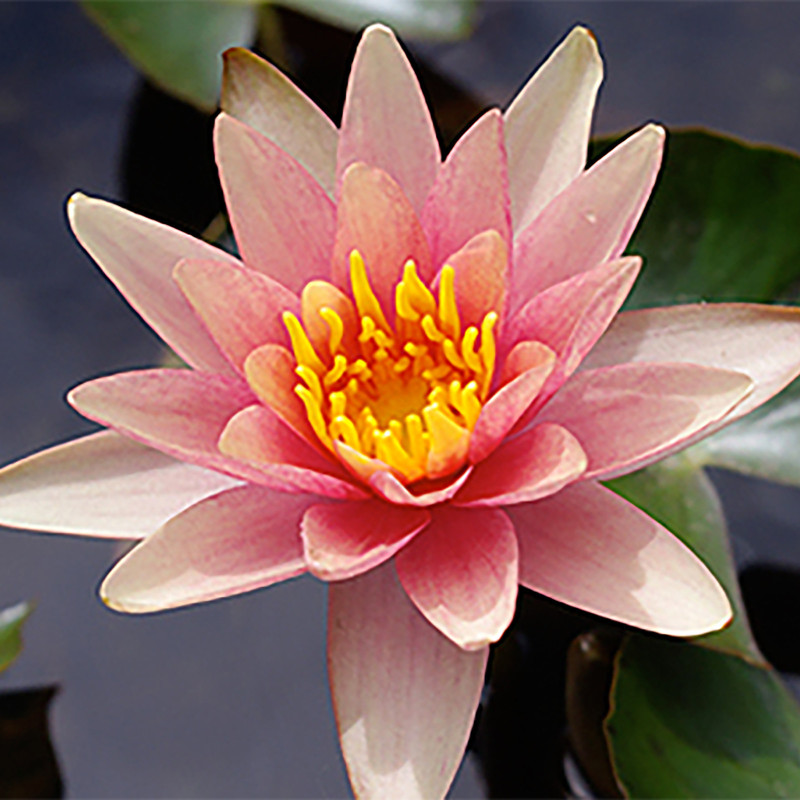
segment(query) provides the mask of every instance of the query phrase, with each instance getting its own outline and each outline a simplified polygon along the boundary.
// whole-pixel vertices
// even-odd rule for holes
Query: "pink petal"
[[[446,159],[422,211],[421,220],[429,240],[435,270],[442,266],[446,257],[463,247],[472,237],[488,229],[497,231],[508,251],[511,239],[511,225],[506,158],[504,145],[502,116],[496,108],[485,114],[459,139]]]
[[[335,581],[351,578],[377,566],[387,560],[412,539],[428,524],[430,516],[426,511],[389,505],[378,500],[372,499],[363,502],[315,505],[308,509],[303,519],[301,530],[306,562],[310,571],[322,580]]]
[[[586,367],[602,367],[624,362],[690,362],[707,366],[727,368],[748,374],[754,383],[753,391],[726,416],[706,429],[704,435],[743,416],[776,394],[800,374],[800,312],[799,308],[736,303],[702,304],[628,312],[619,315],[587,359]]]
[[[488,648],[467,653],[443,636],[422,617],[403,592],[390,564],[353,579],[332,584],[329,589],[328,658],[332,698],[344,757],[355,794],[359,797],[392,798],[437,798],[445,795],[464,753],[483,685]]]
[[[235,480],[219,473],[184,464],[149,448],[109,431],[103,431],[32,455],[0,470],[0,524],[16,528],[112,538],[141,538],[150,534],[171,517],[207,496],[237,485]]]
[[[231,117],[221,113],[215,124],[215,149],[227,205],[236,239],[244,260],[249,267],[261,271],[298,293],[310,279],[328,277],[330,255],[335,229],[335,207],[318,183],[293,159],[275,144]]]
[[[256,348],[268,342],[289,346],[289,339],[282,318],[283,310],[299,314],[299,299],[288,290],[265,275],[238,265],[221,262],[187,260],[179,263],[175,270],[175,280],[211,334],[220,349],[241,373],[245,359]]]
[[[249,384],[260,400],[279,416],[286,424],[306,441],[315,445],[320,443],[310,425],[304,405],[294,391],[299,379],[294,371],[296,364],[294,357],[285,347],[269,344],[254,350],[246,360],[244,366],[245,373]]]
[[[131,305],[158,334],[189,364],[199,369],[230,373],[232,369],[172,279],[173,267],[183,258],[194,258],[239,262],[223,251],[174,229],[135,214],[102,200],[76,193],[69,200],[67,207],[70,224],[77,239]]]
[[[463,324],[480,326],[485,314],[493,310],[504,318],[509,267],[509,250],[499,233],[494,230],[488,230],[474,236],[459,251],[444,260],[455,270],[454,289],[459,315]]]
[[[426,239],[414,210],[398,185],[386,172],[359,163],[351,166],[343,176],[338,213],[338,224],[332,262],[333,282],[349,293],[351,285],[349,255],[356,248],[364,259],[373,289],[388,319],[393,319],[395,304],[395,285],[402,273],[405,262],[413,258],[421,277],[428,281],[431,276],[431,260]]]
[[[416,210],[420,211],[439,170],[441,158],[435,131],[426,103],[413,70],[391,31],[382,25],[371,25],[364,33],[356,51],[348,83],[339,142],[337,172],[340,183],[349,165],[355,162],[363,162],[387,172],[400,186]]]
[[[67,395],[68,402],[83,415],[175,458],[249,480],[264,483],[264,478],[257,471],[220,453],[217,444],[220,434],[231,417],[242,408],[252,403],[254,399],[246,385],[235,379],[182,369],[158,369],[124,373],[97,379],[78,386]]]
[[[260,405],[252,405],[240,411],[231,418],[219,438],[219,449],[221,453],[239,461],[246,462],[270,479],[276,480],[297,491],[309,492],[337,499],[356,499],[365,497],[366,493],[351,483],[335,461],[323,456],[285,425],[271,410]]]
[[[226,491],[201,501],[172,519],[123,558],[106,577],[99,591],[103,601],[116,610],[131,613],[152,612],[244,593],[294,577],[305,571],[299,534],[300,519],[313,498],[277,493],[261,487],[245,486]]]
[[[625,248],[649,197],[660,165],[664,141],[664,129],[654,125],[649,125],[627,139],[575,180],[520,234],[515,244],[513,284],[510,309],[512,313],[534,295],[581,272],[618,257]]]
[[[509,511],[519,537],[520,553],[520,582],[525,586],[554,599],[595,614],[644,629],[675,636],[695,636],[721,628],[731,617],[732,611],[724,591],[703,563],[674,535],[634,506],[600,485],[591,482],[578,484],[542,501],[516,506]]]
[[[454,497],[470,476],[472,468],[470,467],[455,476],[435,481],[425,481],[415,484],[413,493],[388,471],[377,471],[369,478],[369,485],[377,494],[390,503],[423,508],[445,502]]]
[[[490,456],[475,467],[470,480],[455,499],[454,504],[460,506],[497,506],[528,502],[553,494],[580,477],[586,468],[586,457],[578,440],[565,428],[554,424],[541,424],[499,446]]]
[[[641,258],[628,257],[607,263],[586,272],[580,273],[546,290],[529,301],[511,321],[503,338],[502,350],[516,342],[533,340],[541,342],[554,350],[558,357],[557,364],[532,412],[541,407],[576,369],[610,324],[629,293],[641,267]]]
[[[576,436],[588,458],[588,466],[584,478],[611,478],[640,468],[684,447],[711,424],[723,417],[752,391],[752,380],[742,373],[691,364],[628,364],[580,372],[567,382],[536,419],[560,423]]]
[[[336,453],[345,468],[355,477],[365,483],[369,483],[370,479],[377,473],[382,472],[390,473],[391,469],[384,461],[366,455],[350,447],[340,440],[334,440],[333,445]]]
[[[224,55],[224,65],[221,104],[223,110],[268,138],[304,166],[329,195],[334,195],[336,152],[338,144],[338,133],[335,126],[321,110],[283,74],[268,62],[243,48],[230,48]]]
[[[555,354],[545,346],[539,346],[538,351],[538,362],[528,368],[497,391],[483,407],[470,440],[469,458],[472,463],[477,463],[483,460],[496,448],[538,396],[553,370],[555,363]],[[528,358],[532,355],[529,348]]]
[[[395,561],[398,577],[413,603],[428,620],[456,644],[467,650],[480,649],[500,638],[512,620],[516,603],[518,579],[518,551],[516,533],[507,515],[499,509],[462,509],[445,507],[436,510],[429,526],[397,555]]]

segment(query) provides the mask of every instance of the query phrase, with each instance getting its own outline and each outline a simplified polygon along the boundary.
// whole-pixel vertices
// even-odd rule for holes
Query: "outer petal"
[[[502,115],[495,109],[487,112],[458,140],[441,169],[421,215],[421,220],[431,246],[434,270],[441,267],[446,257],[462,247],[475,235],[488,229],[497,231],[509,251],[511,240],[511,220],[508,193],[508,178],[503,135]]]
[[[335,126],[321,110],[283,74],[269,63],[244,48],[230,48],[224,55],[224,65],[221,104],[223,110],[261,133],[303,165],[329,195],[333,196],[338,134]]]
[[[282,318],[283,311],[299,314],[299,300],[295,295],[280,284],[263,274],[238,265],[221,262],[187,260],[179,263],[175,270],[175,280],[210,332],[218,346],[241,374],[246,357],[256,348],[269,342],[288,346],[289,340]]]
[[[387,560],[425,528],[431,516],[424,510],[389,505],[374,499],[361,502],[313,505],[303,517],[301,532],[306,562],[310,571],[322,580],[341,580],[353,577],[377,566]]]
[[[586,366],[594,368],[627,362],[673,362],[684,361],[708,366],[732,369],[749,375],[754,383],[753,391],[723,419],[711,425],[704,435],[748,413],[776,394],[800,374],[800,308],[749,304],[703,304],[625,312],[619,315],[587,359]]]
[[[469,653],[456,646],[428,623],[406,597],[389,564],[352,580],[329,586],[328,653],[332,698],[345,760],[356,797],[420,799],[445,796],[465,749],[482,689],[488,648]]]
[[[575,435],[588,456],[588,467],[584,477],[606,479],[631,472],[683,448],[714,422],[722,418],[751,392],[753,384],[749,377],[741,373],[690,364],[666,364],[629,364],[578,373],[566,384],[536,419],[561,423]]]
[[[330,255],[335,229],[335,208],[331,200],[305,169],[280,148],[245,125],[222,113],[217,119],[215,127],[215,150],[226,201],[237,242],[247,265],[265,273],[298,293],[310,279],[328,277]]]
[[[114,609],[130,613],[151,612],[234,595],[260,588],[298,575],[305,571],[299,534],[300,518],[313,498],[278,493],[259,487],[246,486],[233,489],[206,499],[181,513],[125,556],[106,577],[100,589],[102,599]]]
[[[607,489],[595,483],[581,483],[539,502],[517,506],[508,510],[520,539],[520,582],[529,588],[583,610],[641,628],[675,636],[700,635],[722,627],[731,617],[731,608],[723,590],[703,563],[670,532],[634,506]]]
[[[594,36],[584,27],[575,27],[568,35],[515,98],[505,114],[505,133],[511,179],[511,204],[515,231],[523,230],[539,212],[583,170],[585,165],[594,103],[603,75],[603,67]]]
[[[586,456],[576,438],[563,427],[553,424],[541,424],[500,446],[490,456],[475,467],[470,479],[453,501],[456,506],[496,506],[527,502],[553,494],[580,477],[586,468]]]
[[[245,461],[267,477],[276,479],[298,491],[309,492],[337,499],[356,499],[365,497],[366,493],[352,484],[335,462],[322,456],[291,430],[270,410],[261,405],[252,405],[240,411],[229,420],[219,439],[219,449],[221,453],[239,461]]]
[[[441,159],[433,122],[413,70],[391,31],[382,25],[373,25],[366,30],[356,51],[347,88],[339,143],[337,173],[340,182],[348,166],[357,161],[365,162],[390,174],[402,188],[416,210],[420,211],[437,175]]]
[[[431,261],[427,242],[416,214],[399,186],[386,172],[359,163],[351,166],[344,175],[338,209],[338,225],[332,261],[333,282],[348,292],[351,286],[349,255],[354,248],[360,252],[366,264],[372,287],[388,319],[393,319],[395,304],[395,284],[402,273],[405,262],[410,258],[415,261],[420,275],[427,281],[431,275]]]
[[[641,215],[656,179],[663,149],[664,131],[659,126],[649,125],[627,139],[575,180],[519,235],[515,245],[515,251],[511,313],[537,293],[576,274],[615,258],[622,253]]]
[[[68,402],[85,416],[178,459],[247,479],[263,483],[264,477],[248,466],[222,455],[217,448],[217,442],[224,427],[235,413],[255,400],[249,390],[242,382],[220,376],[184,370],[170,370],[162,369],[123,373],[90,381],[75,388],[67,395]]]
[[[133,307],[156,332],[190,365],[200,369],[230,373],[231,368],[172,279],[172,271],[177,262],[185,258],[220,260],[240,263],[225,252],[179,231],[135,214],[102,200],[77,193],[70,198],[67,209],[72,230],[79,241]]]
[[[185,464],[110,431],[103,431],[35,454],[0,470],[0,524],[25,529],[114,538],[141,538],[153,532],[172,516],[207,496],[237,485],[235,480],[219,473]]]
[[[499,509],[461,509],[446,507],[436,510],[428,528],[397,554],[395,561],[399,579],[412,601],[426,618],[443,633],[461,647],[468,650],[480,649],[500,638],[512,620],[516,602],[518,578],[518,551],[516,534],[508,516]]]

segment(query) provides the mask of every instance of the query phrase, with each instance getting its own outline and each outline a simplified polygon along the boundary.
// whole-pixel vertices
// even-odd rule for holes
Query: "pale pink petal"
[[[470,440],[469,458],[472,463],[477,463],[485,459],[501,442],[539,395],[555,365],[555,354],[544,345],[538,348],[538,363],[531,366],[503,386],[493,395],[482,409]],[[528,358],[532,355],[529,347]]]
[[[350,274],[350,254],[353,249],[358,250],[364,260],[373,290],[389,320],[393,319],[395,306],[395,285],[402,274],[405,261],[413,259],[422,278],[428,281],[431,276],[431,264],[427,241],[414,210],[398,185],[386,172],[359,163],[351,166],[344,175],[338,209],[337,231],[332,261],[333,282],[349,293],[351,285]]]
[[[498,640],[512,620],[516,603],[518,579],[518,549],[515,531],[507,515],[500,509],[463,509],[444,507],[434,511],[430,525],[395,557],[398,577],[411,600],[428,620],[450,639],[464,649],[476,650]]]
[[[576,369],[610,324],[629,293],[641,267],[641,258],[628,257],[604,264],[549,288],[529,301],[509,323],[500,350],[504,350],[512,344],[522,341],[539,341],[551,348],[558,356],[556,366],[534,407],[530,409],[529,414],[541,407]]]
[[[102,600],[112,608],[129,613],[152,612],[244,593],[294,577],[305,571],[299,532],[300,521],[305,510],[314,500],[306,496],[282,494],[260,487],[245,486],[226,491],[204,500],[179,514],[125,556],[109,573],[100,588]]]
[[[442,167],[421,214],[421,221],[429,240],[435,270],[442,266],[447,257],[464,246],[472,237],[488,229],[496,230],[509,251],[511,238],[511,223],[502,117],[496,108],[482,116],[456,143]]]
[[[454,291],[460,318],[464,325],[475,325],[479,328],[486,313],[493,311],[499,314],[502,321],[504,317],[509,268],[509,250],[499,233],[493,229],[478,234],[468,241],[463,248],[446,259],[446,263],[453,267],[455,272]]]
[[[174,266],[184,258],[220,260],[239,263],[236,259],[219,249],[172,228],[145,218],[102,200],[75,193],[69,200],[67,207],[70,224],[77,239],[132,306],[157,333],[189,364],[199,369],[230,373],[232,369],[174,282],[172,276]]]
[[[360,502],[317,504],[308,509],[302,521],[301,532],[306,562],[310,571],[322,580],[335,581],[351,578],[377,566],[387,560],[417,535],[429,523],[430,515],[424,510],[390,505],[375,499]]]
[[[333,442],[334,449],[346,469],[355,477],[364,483],[368,483],[375,473],[383,472],[390,473],[391,469],[384,461],[366,455],[350,447],[336,438]]]
[[[304,405],[294,391],[299,379],[294,371],[296,364],[294,356],[285,348],[277,345],[264,345],[251,353],[245,362],[244,368],[248,383],[262,402],[273,410],[287,425],[309,443],[318,444],[318,438],[311,428]]]
[[[328,277],[330,256],[335,230],[335,206],[318,183],[294,159],[272,142],[231,117],[221,113],[215,124],[215,150],[225,197],[237,243],[247,265],[268,275],[298,294],[310,279]]]
[[[415,74],[392,32],[382,25],[371,25],[364,33],[356,51],[348,83],[339,142],[337,172],[340,182],[348,166],[355,162],[363,162],[389,173],[401,187],[415,209],[419,212],[436,178],[441,158],[433,123]]]
[[[439,798],[445,795],[463,755],[480,698],[489,648],[471,652],[462,650],[432,627],[410,602],[398,582],[390,563],[351,580],[332,584],[329,589],[328,660],[333,704],[345,762],[357,798]]]
[[[175,458],[249,480],[264,483],[265,477],[247,465],[220,454],[217,445],[218,439],[229,419],[242,408],[252,404],[255,399],[246,385],[235,379],[183,369],[158,369],[123,373],[93,380],[74,388],[68,395],[68,402],[83,415]]]
[[[298,491],[313,493],[337,499],[354,499],[366,497],[366,493],[352,484],[336,462],[320,454],[289,428],[269,409],[261,405],[254,405],[241,410],[230,419],[219,438],[219,449],[221,453],[237,460],[246,462],[270,479],[276,480]]]
[[[538,292],[619,256],[625,248],[649,197],[659,169],[664,143],[664,130],[658,126],[649,125],[627,139],[580,176],[548,205],[536,219],[519,236],[515,244],[510,309],[512,313]]]
[[[416,483],[412,487],[413,491],[402,484],[394,475],[387,471],[377,471],[369,478],[369,485],[377,494],[390,503],[419,507],[426,507],[443,503],[453,498],[470,476],[472,468],[470,467],[459,474],[441,480]]]
[[[327,361],[330,351],[331,328],[319,312],[326,307],[336,312],[343,324],[343,329],[341,345],[345,352],[354,352],[358,349],[357,336],[361,329],[354,305],[348,296],[335,286],[325,281],[312,281],[304,287],[301,296],[301,305],[303,326],[313,347],[323,361]]]
[[[578,440],[567,429],[555,424],[541,424],[499,446],[489,457],[474,468],[471,478],[452,502],[459,506],[497,506],[528,502],[553,494],[580,477],[586,468],[586,456]]]
[[[629,364],[580,372],[568,381],[537,417],[537,421],[552,421],[564,426],[576,436],[589,459],[585,477],[606,479],[631,472],[683,448],[710,425],[723,417],[752,391],[752,380],[743,373],[691,364]]]
[[[734,303],[721,304],[702,304],[624,312],[618,316],[607,332],[599,341],[585,363],[587,367],[595,368],[626,362],[690,362],[707,366],[731,369],[748,374],[754,383],[753,391],[726,416],[706,429],[705,435],[753,410],[785,387],[800,374],[800,308]]]
[[[113,432],[104,431],[39,452],[0,470],[0,524],[16,528],[112,538],[141,538],[153,532],[172,516],[207,496],[237,485],[237,481],[223,474],[182,463]]]
[[[179,263],[174,274],[176,281],[221,350],[241,374],[245,359],[256,348],[269,342],[289,346],[289,338],[281,315],[286,310],[298,315],[300,305],[297,296],[275,281],[263,274],[239,265],[222,262],[186,260]]]
[[[603,67],[594,36],[585,27],[574,27],[516,97],[505,114],[505,134],[509,166],[511,203],[515,231],[523,230],[548,203],[582,172],[585,166],[594,104],[603,75]]]
[[[634,506],[599,484],[588,482],[569,487],[549,498],[535,503],[516,506],[508,510],[518,534],[520,549],[520,584],[551,598],[616,621],[664,634],[676,636],[695,636],[721,628],[731,617],[731,608],[725,593],[708,569],[677,537]]]
[[[335,126],[319,108],[281,72],[268,62],[243,48],[230,48],[224,55],[221,109],[248,125],[269,139],[303,165],[329,195],[333,195],[335,184],[336,151],[338,144],[338,133]]]

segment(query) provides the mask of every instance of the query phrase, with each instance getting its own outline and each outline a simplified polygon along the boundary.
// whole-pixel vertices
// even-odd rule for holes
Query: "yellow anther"
[[[376,330],[374,336],[375,341],[379,348],[389,350],[394,349],[394,341],[381,330]]]
[[[431,315],[426,315],[422,320],[421,325],[426,336],[433,342],[442,342],[445,338],[444,334],[439,331]]]
[[[441,477],[450,473],[464,462],[469,446],[469,431],[456,423],[435,403],[424,408],[422,412],[430,438],[430,442],[426,467],[426,472],[429,477],[434,478]]]
[[[403,435],[403,428],[402,424],[399,420],[393,419],[389,421],[389,429],[397,440],[402,443]]]
[[[481,343],[479,353],[484,366],[485,372],[481,387],[481,399],[485,401],[494,371],[496,354],[496,350],[493,329],[498,319],[498,314],[492,311],[486,314],[481,325]]]
[[[393,368],[394,372],[399,374],[405,371],[411,364],[411,360],[407,356],[403,356],[394,364]]]
[[[439,319],[445,333],[452,339],[457,340],[460,336],[460,320],[455,298],[454,285],[455,271],[451,266],[445,265],[441,271],[439,290]]]
[[[427,398],[430,404],[437,404],[443,406],[449,403],[449,398],[448,393],[443,386],[437,384],[429,393]]]
[[[295,373],[304,381],[314,397],[315,401],[321,405],[323,400],[323,394],[319,379],[316,373],[306,365],[298,365],[295,369]]]
[[[420,345],[413,342],[408,342],[404,345],[403,349],[406,353],[412,357],[416,357],[420,355],[424,355],[428,349],[425,345]]]
[[[469,326],[465,332],[462,340],[461,349],[461,354],[464,361],[469,368],[475,372],[481,372],[483,368],[482,363],[474,348],[479,332],[477,326]]]
[[[342,341],[344,332],[344,325],[340,316],[334,310],[329,307],[324,307],[320,309],[319,314],[327,324],[330,330],[329,341],[329,352],[333,358],[336,354]]]
[[[347,404],[347,398],[344,392],[340,391],[330,393],[329,399],[331,408],[330,413],[331,418],[338,417],[344,415]]]
[[[326,428],[325,422],[319,405],[307,387],[301,385],[297,385],[294,390],[304,404],[309,422],[316,435],[323,444],[330,449],[333,447],[331,439]]]
[[[482,405],[478,397],[478,385],[476,381],[472,381],[464,387],[461,393],[461,403],[458,407],[459,411],[466,421],[469,430],[473,430],[476,424],[482,409]]]
[[[358,376],[370,371],[365,360],[359,358],[351,364],[348,368],[348,373],[352,376]]]
[[[409,446],[409,451],[413,459],[423,467],[427,457],[427,446],[425,441],[422,421],[419,415],[411,413],[405,417],[406,429]]]
[[[375,320],[368,316],[363,316],[361,319],[362,330],[358,338],[362,344],[366,343],[372,339],[376,328]]]
[[[441,364],[434,367],[427,369],[422,372],[422,377],[431,381],[439,380],[446,377],[452,371],[452,367],[448,364]]]
[[[408,291],[406,285],[401,282],[396,286],[395,297],[395,304],[397,317],[409,321],[414,322],[419,320],[420,315],[411,305],[408,298]]]
[[[313,348],[301,324],[294,314],[290,312],[284,312],[282,318],[289,334],[297,365],[304,365],[309,367],[320,376],[327,370]]]
[[[452,380],[448,386],[448,396],[449,402],[454,408],[459,409],[461,394],[461,383],[457,380]]]
[[[332,437],[344,441],[344,443],[356,451],[360,451],[360,440],[355,426],[351,420],[345,416],[336,416],[331,423],[330,429]]]
[[[445,357],[452,365],[458,369],[464,369],[466,365],[465,363],[459,354],[454,342],[449,338],[444,341],[442,346]]]
[[[404,265],[403,278],[401,284],[405,287],[404,292],[407,292],[407,297],[408,301],[415,310],[424,314],[434,314],[436,311],[436,303],[432,294],[419,277],[416,271],[416,266],[413,260],[409,259]]]
[[[355,249],[350,252],[350,274],[354,300],[359,314],[362,318],[366,316],[372,318],[377,326],[386,331],[390,330],[382,309],[370,286],[364,261],[360,253]]]
[[[376,456],[402,476],[407,483],[425,476],[425,471],[408,455],[392,431],[383,431],[376,441]]]
[[[346,357],[343,355],[339,354],[334,357],[334,364],[330,371],[325,376],[323,382],[325,388],[329,388],[335,384],[344,374],[347,368],[348,364]]]

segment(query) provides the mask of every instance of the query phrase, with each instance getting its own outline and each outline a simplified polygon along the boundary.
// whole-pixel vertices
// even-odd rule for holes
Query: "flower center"
[[[341,314],[326,304],[317,310],[328,327],[327,355],[319,355],[304,328],[295,315],[285,311],[283,319],[291,339],[299,381],[294,390],[303,402],[311,425],[319,440],[352,468],[368,471],[372,458],[388,465],[399,480],[406,484],[425,478],[440,478],[455,471],[466,462],[470,436],[487,397],[495,365],[495,344],[493,330],[499,316],[493,310],[485,315],[479,327],[469,325],[463,333],[454,291],[455,271],[448,265],[441,269],[437,300],[418,275],[412,259],[405,264],[401,281],[395,287],[396,323],[392,329],[369,283],[364,261],[357,249],[350,252],[350,277],[356,314]],[[348,330],[343,316],[355,319],[360,330]]]

